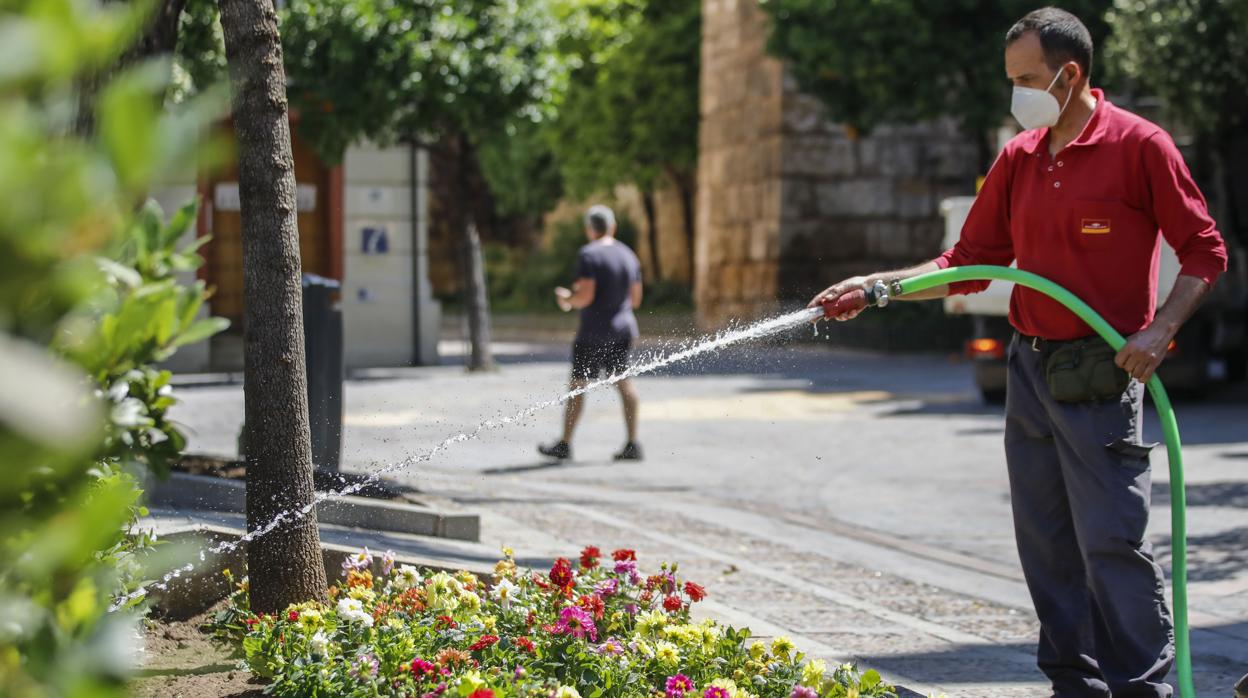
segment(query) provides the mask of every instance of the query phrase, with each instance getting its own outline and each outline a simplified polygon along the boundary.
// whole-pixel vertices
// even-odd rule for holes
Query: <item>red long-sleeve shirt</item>
[[[1155,314],[1160,243],[1162,237],[1175,249],[1183,273],[1212,284],[1226,268],[1228,250],[1173,140],[1159,126],[1109,103],[1100,90],[1092,90],[1098,105],[1079,137],[1054,156],[1048,154],[1049,129],[1027,130],[1010,141],[994,163],[968,216],[957,244],[935,260],[941,268],[979,264],[1008,265],[1016,260],[1018,268],[1049,278],[1084,300],[1122,334],[1131,335],[1150,324]],[[1057,340],[1071,339],[1091,335],[1093,330],[1057,302],[1036,291],[1016,286],[1011,299],[1010,322],[1022,334]],[[951,285],[951,294],[982,292],[989,282],[964,282]]]

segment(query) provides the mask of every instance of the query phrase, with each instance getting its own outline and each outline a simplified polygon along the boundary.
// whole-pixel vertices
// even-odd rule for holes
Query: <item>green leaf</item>
[[[165,228],[161,242],[163,247],[167,249],[173,249],[176,244],[194,224],[198,216],[199,200],[197,197],[181,207],[173,216]],[[197,249],[197,244],[189,250],[182,250],[183,253]]]
[[[143,280],[140,274],[132,268],[119,263],[107,258],[101,257],[96,260],[97,266],[100,270],[117,282],[129,287],[134,288],[140,286]]]
[[[229,319],[214,317],[197,321],[176,337],[172,343],[174,347],[182,346],[204,340],[227,329],[230,325]]]

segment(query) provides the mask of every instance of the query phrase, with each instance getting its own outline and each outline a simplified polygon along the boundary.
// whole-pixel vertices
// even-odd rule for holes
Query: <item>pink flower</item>
[[[596,626],[592,616],[585,610],[575,606],[564,607],[560,614],[560,618],[554,629],[555,634],[571,634],[580,639],[584,639],[587,635],[591,641],[596,641],[597,637]]]
[[[612,596],[618,592],[619,584],[618,579],[610,578],[599,583],[595,588],[595,593],[604,598]]]
[[[703,694],[703,698],[731,698],[730,693],[724,688],[715,686],[711,686],[706,689]]]
[[[637,565],[636,561],[622,560],[616,562],[614,566],[614,572],[619,575],[631,577],[637,570]]]
[[[682,698],[688,692],[692,691],[694,688],[693,682],[686,676],[682,674],[678,674],[668,678],[665,685],[667,698]]]
[[[799,685],[795,685],[792,690],[789,698],[819,698],[817,692],[813,689]]]

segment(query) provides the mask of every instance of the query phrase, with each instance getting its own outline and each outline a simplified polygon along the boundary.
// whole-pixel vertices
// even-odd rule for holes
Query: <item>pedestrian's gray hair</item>
[[[604,235],[611,231],[616,225],[616,218],[611,208],[601,204],[597,204],[590,207],[585,215],[585,225],[599,235]]]

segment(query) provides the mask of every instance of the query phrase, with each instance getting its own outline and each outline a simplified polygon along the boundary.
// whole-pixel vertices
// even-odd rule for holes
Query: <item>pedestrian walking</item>
[[[580,310],[579,328],[572,348],[572,373],[569,389],[576,392],[601,376],[619,375],[627,370],[631,345],[638,335],[638,327],[634,311],[641,304],[643,291],[640,263],[633,251],[615,237],[617,225],[613,210],[600,204],[589,209],[585,217],[585,233],[589,242],[580,249],[577,264],[576,280],[570,289],[561,286],[555,289],[556,302],[563,311]],[[627,437],[623,448],[613,456],[615,460],[641,460],[642,451],[637,438],[639,399],[631,377],[615,383],[622,401]],[[561,460],[572,458],[571,442],[584,405],[584,394],[578,394],[566,401],[562,437],[554,443],[537,447],[541,454]]]
[[[1174,659],[1172,619],[1165,600],[1163,576],[1145,536],[1151,489],[1148,444],[1141,438],[1142,387],[1165,357],[1169,344],[1226,267],[1227,249],[1173,140],[1163,129],[1110,103],[1101,90],[1089,86],[1094,47],[1087,29],[1076,16],[1053,7],[1026,14],[1005,36],[1005,73],[1014,85],[1012,113],[1025,130],[1006,145],[989,172],[955,246],[936,259],[913,268],[846,279],[815,296],[812,307],[856,289],[954,266],[1011,264],[1053,280],[1084,300],[1129,340],[1116,353],[1075,315],[1041,293],[1018,286],[1013,292],[1009,319],[1016,331],[1008,352],[1005,449],[1016,537],[1021,564],[1041,626],[1037,658],[1057,698],[1172,696],[1173,688],[1164,681]],[[1159,244],[1163,240],[1174,248],[1181,264],[1180,275],[1164,305],[1156,309]],[[902,298],[914,300],[983,291],[988,281],[955,284]]]

